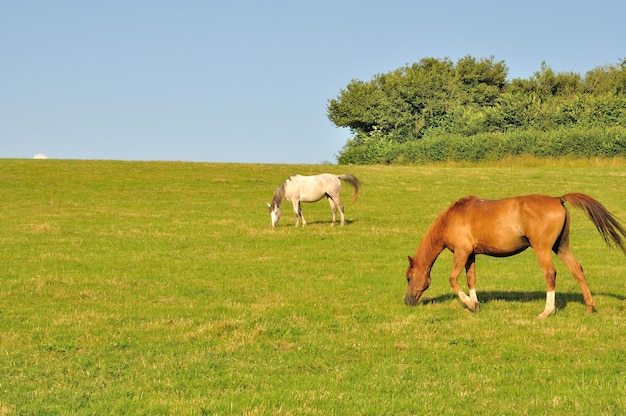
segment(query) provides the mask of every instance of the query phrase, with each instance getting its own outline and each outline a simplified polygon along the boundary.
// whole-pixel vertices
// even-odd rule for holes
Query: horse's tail
[[[626,254],[626,248],[621,236],[626,237],[626,230],[618,221],[601,203],[587,195],[579,193],[571,193],[560,197],[561,202],[567,202],[585,212],[593,223],[606,243],[610,246],[612,242]]]
[[[352,200],[353,203],[357,198],[358,196],[360,182],[359,181],[356,177],[351,174],[341,174],[343,175],[338,175],[338,178],[351,184],[354,189],[354,194]]]

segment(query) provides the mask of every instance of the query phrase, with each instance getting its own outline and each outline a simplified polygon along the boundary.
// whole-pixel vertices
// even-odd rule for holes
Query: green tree
[[[609,94],[622,96],[626,95],[626,58],[623,58],[619,64],[611,66],[605,66],[599,67],[587,72],[584,79],[584,86],[586,92],[594,94]]]
[[[429,58],[418,63],[395,70],[385,74],[377,74],[371,82],[352,80],[346,88],[342,89],[338,97],[329,101],[327,116],[337,126],[350,128],[358,143],[373,135],[400,142],[421,137],[425,129],[435,126],[444,118],[456,95],[453,81],[454,77],[453,64],[448,60],[440,60]]]
[[[457,111],[462,105],[493,106],[506,83],[507,68],[503,62],[494,62],[493,58],[477,60],[469,55],[458,61],[456,65],[448,59],[425,58],[417,63],[383,74],[377,74],[370,83],[354,79],[340,93],[338,97],[329,101],[327,114],[330,120],[338,126],[350,128],[357,145],[374,136],[401,143],[407,141],[421,138],[427,131],[440,128],[450,130],[461,113]]]
[[[508,67],[502,62],[495,61],[493,57],[478,59],[466,55],[455,63],[448,59],[425,58],[416,63],[376,76],[370,81],[352,80],[335,99],[328,100],[327,115],[335,125],[350,128],[351,136],[336,159],[341,163],[389,163],[466,158],[473,160],[525,153],[542,156],[585,154],[619,154],[623,146],[611,146],[610,140],[622,140],[626,123],[626,58],[616,65],[596,68],[584,76],[571,72],[557,73],[545,63],[527,79],[517,78],[507,82]],[[600,139],[596,132],[611,128],[618,133]],[[501,152],[486,148],[500,142]],[[510,152],[504,151],[511,142]]]
[[[475,104],[479,106],[494,106],[496,100],[506,85],[506,81],[508,70],[504,62],[494,62],[494,58],[476,60],[476,58],[467,56],[457,61],[455,69],[455,75],[457,84],[461,91],[461,105],[468,105]]]

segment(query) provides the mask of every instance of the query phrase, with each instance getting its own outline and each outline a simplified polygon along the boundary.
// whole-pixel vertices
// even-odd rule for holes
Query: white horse
[[[272,228],[276,227],[281,215],[280,211],[282,202],[286,199],[292,202],[295,217],[296,227],[299,225],[299,218],[302,218],[302,226],[306,226],[306,222],[302,214],[300,202],[316,202],[327,196],[332,212],[332,225],[335,225],[337,208],[339,208],[341,219],[341,225],[345,225],[344,214],[344,208],[340,200],[339,195],[341,188],[341,180],[345,181],[351,184],[354,189],[354,194],[352,200],[353,203],[358,196],[359,184],[359,180],[354,176],[350,174],[337,175],[326,173],[311,176],[293,175],[286,179],[276,190],[271,204],[268,203]]]

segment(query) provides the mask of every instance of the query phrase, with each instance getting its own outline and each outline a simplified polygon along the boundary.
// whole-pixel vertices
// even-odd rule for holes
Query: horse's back
[[[498,255],[504,255],[517,252],[527,247],[529,242],[537,241],[545,236],[550,240],[557,237],[561,231],[567,214],[559,198],[540,195],[530,195],[496,200],[487,200],[476,197],[467,197],[460,200],[451,207],[451,211],[448,216],[448,235],[451,239],[458,238],[464,238],[474,246],[477,252],[483,252]]]
[[[302,187],[306,187],[312,189],[317,189],[328,188],[329,186],[333,187],[340,186],[340,181],[336,175],[327,173],[317,174],[318,175],[306,176],[298,175],[300,183]]]
[[[513,214],[530,214],[535,213],[542,216],[549,215],[553,212],[561,214],[564,209],[560,198],[536,194],[531,195],[519,196],[502,199],[494,200],[483,199],[475,196],[470,196],[460,199],[453,208],[457,206],[462,210],[468,211],[475,215],[483,215],[495,218],[502,216],[509,216]]]
[[[310,176],[298,175],[294,175],[289,178],[290,184],[288,192],[288,198],[292,200],[296,199],[305,202],[314,202],[320,200],[328,194],[336,194],[341,186],[340,180],[338,179],[337,175],[326,173]]]

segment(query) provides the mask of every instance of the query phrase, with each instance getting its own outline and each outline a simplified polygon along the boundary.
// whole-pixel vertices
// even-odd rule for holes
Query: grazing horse
[[[332,225],[335,225],[337,208],[339,208],[341,219],[341,225],[345,225],[344,212],[344,208],[339,196],[341,188],[341,184],[340,180],[350,183],[354,189],[354,194],[352,200],[353,203],[358,196],[358,192],[360,183],[356,177],[350,174],[337,175],[326,173],[311,176],[293,175],[286,179],[276,190],[273,197],[272,203],[268,205],[271,218],[271,227],[275,228],[281,216],[281,205],[284,199],[288,199],[292,203],[296,222],[296,228],[299,224],[299,218],[302,218],[302,226],[306,226],[306,222],[302,213],[301,202],[316,202],[327,196],[332,212]]]
[[[584,275],[582,268],[570,250],[569,241],[570,215],[563,203],[568,203],[584,211],[591,220],[607,244],[613,243],[626,253],[622,238],[626,236],[626,230],[602,204],[586,195],[575,192],[559,197],[536,195],[522,196],[498,200],[486,200],[473,196],[467,196],[454,203],[437,218],[427,231],[414,256],[408,258],[409,264],[406,275],[408,284],[405,300],[405,305],[414,306],[431,283],[430,271],[439,254],[446,248],[454,254],[452,270],[449,278],[451,286],[464,304],[473,312],[480,311],[475,289],[475,255],[482,254],[498,257],[504,257],[517,254],[529,247],[533,248],[540,264],[547,286],[545,309],[537,318],[545,318],[556,311],[555,302],[555,290],[556,272],[551,255],[552,250],[568,268],[580,286],[588,312],[594,312],[595,305]],[[457,279],[464,267],[466,271],[469,296],[459,287]]]

